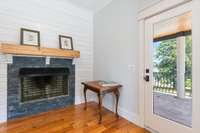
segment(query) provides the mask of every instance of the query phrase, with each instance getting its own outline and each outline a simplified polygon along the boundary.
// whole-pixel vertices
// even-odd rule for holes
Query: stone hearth
[[[75,94],[75,67],[72,63],[72,59],[52,58],[50,59],[50,63],[46,65],[46,58],[44,57],[31,57],[13,56],[13,62],[12,64],[8,64],[7,77],[8,81],[7,82],[7,115],[8,119],[18,118],[19,117],[31,115],[38,113],[47,111],[52,109],[66,107],[64,106],[72,105],[74,104]],[[21,80],[19,74],[19,72],[21,68],[66,68],[69,70],[68,79],[68,95],[46,98],[26,102],[22,102],[21,95]]]

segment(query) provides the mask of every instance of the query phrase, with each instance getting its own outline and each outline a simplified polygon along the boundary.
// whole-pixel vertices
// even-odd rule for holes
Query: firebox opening
[[[21,101],[22,103],[30,101],[44,99],[53,97],[62,96],[68,95],[68,80],[69,70],[66,68],[21,68],[19,74],[19,75],[21,79]]]

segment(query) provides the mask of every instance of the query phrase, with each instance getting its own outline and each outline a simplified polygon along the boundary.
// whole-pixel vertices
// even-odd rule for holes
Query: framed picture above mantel
[[[39,31],[23,28],[21,28],[21,41],[20,39],[21,45],[35,46],[40,47],[40,32]]]
[[[59,41],[60,49],[69,50],[73,50],[73,41],[72,37],[69,36],[59,35]]]

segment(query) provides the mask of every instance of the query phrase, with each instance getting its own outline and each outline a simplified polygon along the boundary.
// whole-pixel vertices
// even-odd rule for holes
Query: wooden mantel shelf
[[[0,53],[8,54],[23,55],[41,56],[47,56],[58,57],[75,58],[79,58],[80,56],[80,51],[72,50],[65,50],[53,48],[45,48],[41,47],[29,46],[13,44],[0,43]]]

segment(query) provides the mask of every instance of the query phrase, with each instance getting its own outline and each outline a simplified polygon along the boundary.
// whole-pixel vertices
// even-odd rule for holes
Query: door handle
[[[148,82],[150,81],[149,75],[146,75],[144,78],[145,81]]]

